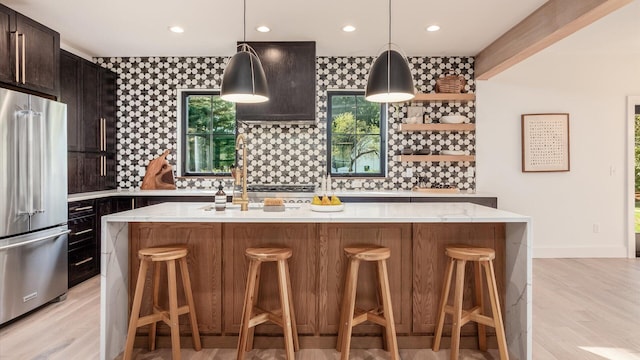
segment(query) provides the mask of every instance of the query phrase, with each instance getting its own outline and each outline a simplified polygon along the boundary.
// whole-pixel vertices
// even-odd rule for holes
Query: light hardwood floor
[[[572,359],[591,360],[640,360],[640,259],[535,259],[534,263],[533,280],[533,353],[535,359],[556,360]]]
[[[534,264],[533,359],[550,360],[588,359],[601,360],[640,360],[640,260],[616,259],[535,259]],[[49,305],[39,311],[0,329],[0,360],[82,360],[98,358],[99,338],[99,276],[71,289],[66,301]],[[183,349],[183,359],[193,360],[206,359],[226,360],[235,358],[234,349],[206,349],[197,353],[189,349]],[[421,360],[448,359],[448,349],[435,354],[429,350],[401,350],[402,359]],[[302,350],[297,354],[296,359],[313,360],[338,359],[338,353],[333,350]],[[142,349],[136,349],[137,359],[171,359],[169,349],[148,352]],[[248,359],[284,359],[283,351],[278,350],[254,350]],[[387,354],[379,350],[353,351],[351,359],[388,359]],[[485,353],[463,349],[461,359],[497,359],[496,351]]]

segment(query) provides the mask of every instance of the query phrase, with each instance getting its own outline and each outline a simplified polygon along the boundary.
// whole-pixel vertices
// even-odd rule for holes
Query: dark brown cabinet
[[[0,81],[10,83],[15,82],[15,67],[12,66],[14,57],[15,50],[12,46],[13,35],[12,32],[16,30],[12,27],[15,16],[15,12],[8,8],[0,4],[0,31],[2,35],[0,38]]]
[[[102,151],[102,141],[103,137],[102,128],[102,119],[100,111],[100,68],[87,61],[81,61],[81,101],[82,137],[84,141],[82,148],[83,151]]]
[[[99,272],[99,257],[100,253],[99,242],[99,234],[96,224],[96,212],[94,200],[84,200],[68,204],[68,224],[70,232],[68,246],[68,286],[71,287],[98,274]]]
[[[315,42],[249,42],[248,44],[253,47],[261,61],[265,72],[270,93],[269,101],[255,104],[236,104],[236,116],[239,121],[254,122],[315,122],[316,98],[315,94],[316,88],[316,53]]]
[[[141,196],[135,198],[135,208],[145,207],[148,206],[168,202],[213,202],[214,200],[213,196]],[[230,201],[229,196],[228,199]]]
[[[99,274],[100,270],[101,244],[101,218],[112,213],[133,209],[133,202],[131,197],[116,197],[114,198],[107,198],[86,200],[71,202],[68,205],[68,225],[70,230],[68,246],[68,286],[71,287],[92,277]]]
[[[84,152],[70,151],[68,154],[68,190],[69,194],[76,193],[115,189],[116,187],[116,167],[115,154],[108,154],[96,152]]]
[[[67,126],[68,130],[67,147],[68,151],[80,151],[82,147],[82,137],[79,129],[81,125],[80,122],[81,100],[79,94],[82,93],[80,89],[81,65],[81,59],[65,51],[61,51],[60,58],[60,78],[61,83],[60,90],[60,101],[67,104]]]
[[[116,85],[117,75],[110,71],[61,49],[61,67],[60,72],[64,77],[61,86],[61,101],[68,105],[69,183],[68,192],[73,193],[112,189],[116,188],[116,123],[115,119],[116,109]]]
[[[100,68],[100,113],[104,123],[103,135],[104,141],[103,151],[105,151],[110,154],[116,154],[116,139],[117,87],[117,74],[107,69]]]
[[[57,32],[27,17],[0,4],[0,27],[3,32],[0,41],[0,81],[12,86],[58,97],[60,84],[59,50],[60,38]]]

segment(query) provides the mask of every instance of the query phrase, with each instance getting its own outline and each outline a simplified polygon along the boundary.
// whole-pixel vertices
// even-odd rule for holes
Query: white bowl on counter
[[[468,122],[468,118],[466,116],[460,115],[448,115],[446,116],[442,116],[440,120],[440,123],[449,124],[457,124],[461,123]]]

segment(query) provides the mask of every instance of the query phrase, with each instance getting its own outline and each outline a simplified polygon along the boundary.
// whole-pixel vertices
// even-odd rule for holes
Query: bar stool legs
[[[263,249],[250,248],[246,250],[246,256],[250,259],[243,309],[242,319],[237,351],[237,360],[243,360],[247,351],[251,350],[253,346],[253,337],[255,326],[270,321],[282,327],[284,335],[285,351],[288,360],[295,360],[294,352],[299,350],[299,346],[291,286],[289,271],[287,260],[292,254],[291,249],[261,248]],[[257,307],[261,264],[265,262],[277,262],[279,294],[281,309],[273,311],[267,311]]]
[[[445,249],[449,258],[445,272],[445,278],[440,301],[437,325],[432,351],[439,351],[440,348],[445,316],[447,313],[452,315],[451,360],[457,359],[459,355],[460,337],[461,327],[469,321],[475,321],[478,325],[478,341],[480,350],[487,351],[485,326],[491,326],[495,328],[499,351],[500,359],[509,360],[503,322],[499,302],[494,269],[492,260],[496,257],[493,249],[452,246]],[[467,261],[474,262],[475,278],[475,306],[467,311],[462,309],[465,269]],[[485,277],[488,288],[493,317],[489,317],[483,314],[484,305],[482,285],[482,269],[484,269]],[[456,269],[456,277],[454,287],[454,300],[452,305],[446,305],[450,290],[454,265]]]
[[[156,325],[157,321],[163,321],[169,325],[171,330],[172,358],[176,360],[181,359],[180,350],[179,315],[189,313],[195,350],[201,350],[201,345],[190,279],[186,260],[187,248],[183,246],[141,249],[138,254],[141,261],[134,296],[125,349],[123,360],[131,360],[136,330],[139,326],[151,325],[149,335],[149,346],[150,350],[155,350]],[[146,273],[151,262],[153,267],[153,297],[152,314],[140,318],[140,311],[145,283]],[[159,307],[159,289],[160,281],[159,262],[166,262],[167,268],[169,306],[168,311]],[[176,269],[175,263],[177,259],[179,263],[185,297],[188,305],[178,307],[177,294]]]
[[[348,360],[353,327],[366,321],[371,321],[385,328],[383,338],[392,360],[400,359],[399,355],[392,308],[386,263],[386,259],[390,257],[390,250],[386,248],[345,248],[345,252],[348,258],[347,269],[342,306],[340,318],[340,324],[336,348],[341,354],[341,360]],[[359,265],[361,261],[376,261],[376,275],[378,286],[379,299],[382,309],[378,308],[368,311],[361,310],[355,308],[356,295]]]

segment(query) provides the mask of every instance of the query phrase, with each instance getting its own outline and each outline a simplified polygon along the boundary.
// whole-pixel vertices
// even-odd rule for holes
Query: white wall
[[[497,194],[500,208],[532,216],[534,225],[534,257],[626,257],[628,244],[626,211],[627,157],[627,95],[640,95],[640,24],[640,7],[637,1],[491,79],[477,83],[477,191]],[[521,115],[529,113],[550,113],[563,112],[570,113],[570,172],[542,173],[521,173]],[[627,36],[633,43],[626,47],[611,40]],[[615,24],[618,30],[611,30],[610,24]],[[603,36],[603,29],[609,31],[608,36]]]

